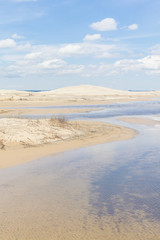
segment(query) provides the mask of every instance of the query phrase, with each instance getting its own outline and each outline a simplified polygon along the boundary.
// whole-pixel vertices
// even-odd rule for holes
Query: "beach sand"
[[[160,121],[159,120],[155,120],[147,117],[148,118],[144,117],[124,117],[122,118],[118,118],[122,121],[126,121],[125,122],[136,124],[147,125],[159,125],[160,123]]]
[[[85,113],[87,112],[100,110],[100,108],[89,108],[89,107],[84,109],[80,108],[75,109],[71,108],[61,109],[63,108],[55,108],[57,109],[49,108],[34,108],[26,109],[22,107],[22,109],[12,109],[10,105],[10,108],[5,109],[1,110],[0,111],[0,116],[7,117],[14,116],[31,115],[47,115],[47,114],[51,115],[66,114],[81,113]],[[31,107],[36,107],[34,106],[33,106]],[[101,109],[103,109],[102,107]]]
[[[0,168],[4,168],[20,164],[49,155],[58,153],[73,149],[107,142],[123,140],[133,138],[137,133],[136,131],[131,129],[113,125],[106,123],[101,122],[81,121],[71,122],[61,123],[53,121],[46,119],[35,120],[27,119],[22,119],[7,118],[3,119],[0,119],[0,156],[1,154],[0,163]]]

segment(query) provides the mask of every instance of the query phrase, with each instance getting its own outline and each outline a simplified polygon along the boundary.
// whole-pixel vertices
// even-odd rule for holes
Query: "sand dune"
[[[97,102],[102,101],[106,103],[112,101],[112,102],[121,101],[133,101],[139,99],[143,99],[159,97],[160,95],[160,91],[142,92],[135,92],[116,90],[108,88],[96,86],[88,85],[82,85],[80,86],[75,86],[67,87],[49,91],[35,92],[31,92],[11,90],[0,90],[0,102],[1,106],[5,101],[14,102],[12,101],[19,102],[44,102],[49,101],[53,103],[51,104],[81,104],[81,103],[85,104],[89,103],[89,104]]]
[[[50,91],[51,94],[62,95],[60,94],[67,95],[84,95],[89,96],[98,95],[102,96],[103,95],[107,95],[124,94],[129,94],[129,92],[128,91],[114,90],[116,89],[107,88],[99,86],[87,85],[79,85],[81,86],[76,86],[66,87]]]
[[[8,118],[2,118],[4,119],[0,119],[0,138],[3,143],[5,146],[16,145],[32,146],[41,144],[52,143],[64,140],[71,139],[72,137],[76,137],[81,135],[83,134],[82,130],[79,130],[77,125],[76,124],[72,124],[62,119],[61,120],[50,118],[52,119],[40,119],[34,120],[30,119]]]
[[[63,120],[47,119],[42,119],[36,120],[28,119],[6,118],[4,119],[0,119],[0,168],[7,167],[19,164],[52,154],[81,147],[89,146],[91,145],[120,140],[129,139],[135,136],[136,132],[130,129],[113,125],[107,123],[97,122],[82,121],[74,122],[67,122]]]

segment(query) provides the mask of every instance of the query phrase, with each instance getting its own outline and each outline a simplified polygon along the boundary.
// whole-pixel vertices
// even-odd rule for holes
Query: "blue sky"
[[[128,89],[160,89],[160,0],[58,0],[0,0],[0,89],[53,89],[66,86],[74,85],[89,84],[127,90]]]

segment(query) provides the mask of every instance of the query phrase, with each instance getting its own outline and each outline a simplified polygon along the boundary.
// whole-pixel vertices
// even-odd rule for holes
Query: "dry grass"
[[[67,127],[65,126],[69,125],[68,121],[66,120],[65,116],[59,116],[55,117],[57,116],[52,116],[49,120],[51,126],[52,126]]]
[[[5,145],[3,141],[4,140],[0,140],[0,148],[1,150],[5,150]]]
[[[31,119],[26,117],[16,117],[6,118],[1,120],[0,131],[0,149],[5,151],[7,147],[13,145],[15,146],[20,145],[26,148],[43,144],[54,143],[60,141],[66,141],[70,139],[78,139],[82,140],[86,138],[90,138],[101,135],[102,136],[106,134],[106,132],[110,135],[112,131],[112,127],[101,124],[89,124],[82,121],[76,122],[78,121],[68,121],[65,116],[59,115],[61,116],[52,116],[51,118],[43,119],[39,118],[35,119]]]
[[[2,119],[1,118],[0,125],[0,150],[4,150],[7,147],[13,145],[21,145],[26,148],[38,145],[57,142],[58,141],[67,140],[72,138],[76,138],[77,136],[82,135],[83,130],[78,128],[76,124],[74,122],[70,122],[63,116],[53,116],[50,118],[43,119],[39,118],[33,119],[25,117],[23,117],[17,116],[19,117],[10,116],[10,117]]]

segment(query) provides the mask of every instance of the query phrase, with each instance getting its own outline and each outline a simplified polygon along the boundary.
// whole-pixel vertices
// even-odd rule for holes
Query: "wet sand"
[[[17,100],[0,100],[0,108],[9,108],[11,109],[17,107],[17,108],[30,107],[34,107],[63,106],[75,106],[79,105],[83,106],[84,105],[88,105],[88,110],[90,110],[90,105],[102,105],[109,104],[130,102],[141,101],[147,101],[152,100],[152,101],[156,100],[157,97],[160,97],[160,93],[159,95],[152,95],[152,93],[149,97],[144,95],[140,96],[141,95],[129,96],[117,97],[116,95],[111,97],[105,97],[105,98],[102,96],[97,99],[95,99],[91,97],[77,98],[78,99],[73,98],[66,100],[62,95],[58,100],[56,97],[52,99],[35,99],[34,101],[29,98],[24,99],[20,100],[19,99]]]
[[[159,125],[160,123],[160,121],[149,118],[143,117],[125,117],[121,118],[118,118],[122,121],[126,121],[125,122],[136,124],[147,125]]]
[[[22,109],[12,109],[11,106],[9,107],[6,108],[8,109],[4,109],[0,110],[0,116],[5,117],[17,116],[28,115],[45,115],[49,114],[50,115],[66,114],[81,113],[85,113],[93,111],[97,111],[102,109],[104,108],[88,108],[90,107],[83,109],[85,108],[79,108],[75,109],[69,108],[65,109],[59,108],[54,109],[52,108],[46,108],[39,109],[34,106],[30,106],[35,108],[31,109],[24,109],[21,105]],[[15,108],[15,106],[12,107]],[[43,106],[45,107],[45,105]],[[47,105],[46,107],[48,107]]]

